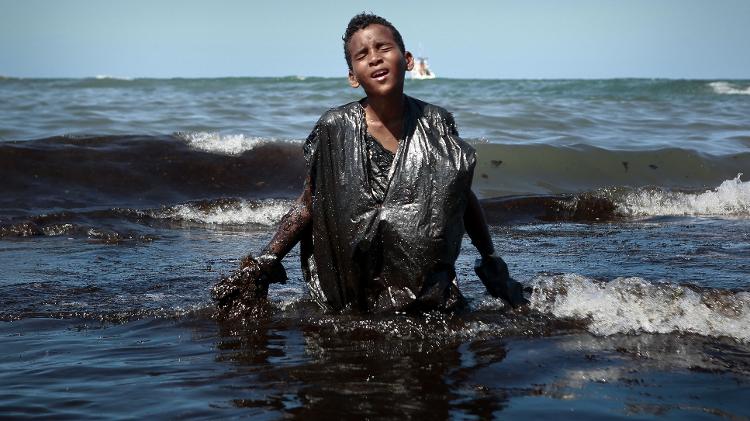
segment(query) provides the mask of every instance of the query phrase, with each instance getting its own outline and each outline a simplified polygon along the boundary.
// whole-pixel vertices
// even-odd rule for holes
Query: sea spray
[[[642,189],[626,194],[618,204],[617,209],[622,215],[630,216],[705,215],[728,216],[750,216],[750,182],[741,181],[742,174],[738,174],[734,179],[724,181],[717,188],[700,193],[692,193],[672,192],[659,189]]]
[[[250,136],[243,134],[222,134],[214,132],[179,132],[174,135],[183,140],[194,149],[210,152],[231,155],[238,155],[251,150],[258,146],[271,142],[276,142],[280,140],[268,138]]]
[[[167,219],[177,222],[182,221],[216,225],[229,225],[254,224],[272,226],[278,223],[291,206],[292,202],[288,200],[278,200],[268,199],[259,201],[235,200],[221,200],[181,204],[158,210],[153,210],[149,212],[152,217],[159,219]]]
[[[717,337],[728,337],[745,342],[750,341],[750,293],[711,289],[702,289],[669,283],[651,283],[642,278],[634,277],[627,278],[623,277],[606,282],[599,281],[576,274],[565,274],[553,276],[539,276],[532,281],[533,291],[531,298],[531,307],[538,311],[551,314],[559,318],[569,318],[586,320],[590,331],[597,335],[649,333],[689,333]]]
[[[717,81],[709,83],[709,85],[715,93],[722,95],[750,95],[750,86],[741,86],[737,84],[724,81]]]

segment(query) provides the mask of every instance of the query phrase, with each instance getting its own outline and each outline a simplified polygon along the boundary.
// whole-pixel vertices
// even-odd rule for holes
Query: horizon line
[[[22,79],[29,80],[83,80],[87,79],[128,81],[143,80],[179,80],[202,79],[297,79],[301,81],[308,79],[346,79],[346,76],[289,75],[277,76],[240,76],[236,75],[224,76],[125,76],[103,75],[71,76],[13,76],[0,74],[0,80]],[[750,80],[750,76],[746,77],[677,77],[655,76],[621,76],[599,77],[453,77],[439,77],[430,80],[496,80],[519,81],[559,81],[582,80],[666,80],[697,81],[724,80],[743,81]],[[407,76],[404,80],[413,80]],[[421,82],[431,82],[419,80]]]

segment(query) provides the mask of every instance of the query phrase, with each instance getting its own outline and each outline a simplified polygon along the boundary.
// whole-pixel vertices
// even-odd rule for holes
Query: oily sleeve
[[[337,109],[332,109],[324,113],[316,123],[313,129],[304,142],[303,147],[303,152],[306,165],[306,177],[312,189],[314,195],[315,180],[315,176],[317,169],[318,157],[320,144],[327,144],[329,134],[332,129],[341,118]]]
[[[303,151],[306,167],[305,188],[314,191],[315,183],[315,178],[318,152],[318,148],[321,138],[324,134],[326,129],[323,121],[323,117],[316,123],[316,124],[304,142],[303,147]]]
[[[306,165],[308,173],[312,172],[314,162],[317,151],[318,142],[320,129],[320,123],[317,123],[313,129],[304,142],[303,147],[303,152]]]
[[[430,104],[428,104],[427,113],[430,117],[431,121],[440,131],[440,133],[458,137],[459,135],[455,119],[452,113],[441,107]]]

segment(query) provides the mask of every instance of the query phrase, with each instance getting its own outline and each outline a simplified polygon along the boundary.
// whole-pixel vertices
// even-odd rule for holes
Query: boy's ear
[[[352,71],[350,70],[348,74],[348,78],[350,86],[353,88],[357,88],[361,85],[360,84],[358,80]]]
[[[406,63],[406,71],[410,71],[413,70],[414,66],[414,58],[411,52],[407,51],[406,51],[404,55],[404,56]]]

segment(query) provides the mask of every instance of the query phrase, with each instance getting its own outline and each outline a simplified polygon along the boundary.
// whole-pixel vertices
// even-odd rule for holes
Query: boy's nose
[[[376,65],[381,63],[382,62],[382,58],[379,53],[373,53],[370,58],[369,63],[371,65]]]

